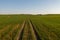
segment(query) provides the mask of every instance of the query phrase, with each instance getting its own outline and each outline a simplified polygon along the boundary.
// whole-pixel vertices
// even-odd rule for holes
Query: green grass
[[[0,15],[0,40],[14,40],[17,35],[18,35],[18,31],[20,30],[21,26],[21,25],[25,19],[26,18],[22,15]],[[16,26],[19,24],[19,27]]]
[[[38,33],[42,40],[60,40],[60,16],[56,15],[46,15],[44,16],[29,16],[32,18],[30,18],[35,26],[38,32]]]
[[[27,17],[29,20],[30,18],[38,34],[42,40],[60,40],[60,15],[40,15],[42,16],[38,15],[0,15],[0,40],[15,40],[15,38],[16,38],[21,27],[21,25],[26,18],[27,21]],[[19,23],[19,27],[18,28],[14,28],[17,27],[16,24],[17,26]],[[11,33],[11,34],[10,35],[10,33]]]

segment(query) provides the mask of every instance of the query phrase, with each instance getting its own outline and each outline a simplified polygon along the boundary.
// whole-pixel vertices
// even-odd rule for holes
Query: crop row
[[[4,15],[0,16],[0,40],[16,40],[20,29],[24,19],[24,17],[15,15]]]
[[[60,24],[59,26],[60,22],[59,19],[60,21],[60,16],[34,16],[36,17],[32,16],[30,18],[33,24],[36,29],[37,32],[42,40],[60,40],[60,26],[59,28]],[[57,21],[56,22],[56,20],[57,20]],[[58,21],[59,21],[59,22],[58,23]]]

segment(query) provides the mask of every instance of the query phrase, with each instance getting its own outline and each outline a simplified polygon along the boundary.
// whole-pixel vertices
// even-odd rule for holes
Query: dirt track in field
[[[27,20],[23,22],[22,27],[20,30],[19,35],[17,39],[18,40],[41,40],[38,35],[38,34],[34,28],[34,27],[31,21],[29,20]]]

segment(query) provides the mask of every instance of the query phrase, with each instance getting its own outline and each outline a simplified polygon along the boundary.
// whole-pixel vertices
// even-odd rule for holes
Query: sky
[[[60,0],[0,0],[0,14],[60,14]]]

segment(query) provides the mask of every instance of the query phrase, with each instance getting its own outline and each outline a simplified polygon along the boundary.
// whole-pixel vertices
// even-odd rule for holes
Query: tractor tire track
[[[41,40],[41,39],[37,31],[36,26],[35,28],[31,20],[29,20],[30,24],[32,27],[35,33],[37,40]]]
[[[26,20],[22,25],[22,28],[20,30],[19,35],[17,39],[18,40],[41,40],[37,32],[36,31],[36,30],[33,25],[31,21],[30,20]]]
[[[19,32],[18,36],[16,40],[22,40],[22,36],[25,24],[25,21],[24,21]]]

